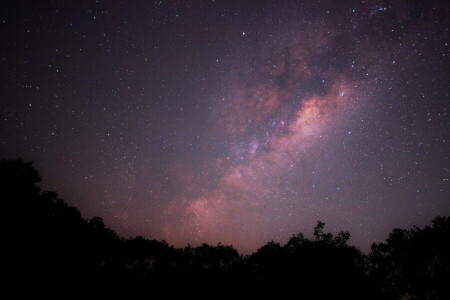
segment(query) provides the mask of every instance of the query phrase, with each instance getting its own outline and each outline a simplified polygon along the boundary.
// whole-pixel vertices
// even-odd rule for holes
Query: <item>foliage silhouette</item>
[[[450,217],[436,217],[432,222],[432,226],[427,226],[422,229],[415,227],[410,230],[394,229],[390,234],[385,243],[373,244],[370,255],[371,267],[371,273],[374,278],[380,285],[384,298],[389,299],[397,299],[401,298],[414,299],[450,299],[450,291],[448,285],[450,277]]]
[[[144,294],[153,297],[185,297],[189,296],[214,298],[249,297],[268,297],[285,298],[294,296],[301,299],[450,299],[448,284],[450,253],[450,217],[436,217],[431,225],[422,229],[415,227],[410,230],[394,229],[384,243],[373,244],[371,253],[367,256],[353,246],[347,244],[351,234],[341,231],[335,236],[324,231],[325,224],[319,220],[310,239],[300,233],[292,236],[284,246],[271,240],[251,255],[241,256],[232,246],[203,244],[196,247],[175,248],[164,241],[150,240],[140,236],[127,239],[120,237],[105,225],[101,217],[85,220],[77,209],[68,205],[53,192],[42,191],[37,185],[42,178],[32,163],[18,160],[0,160],[0,185],[6,232],[6,267],[11,285],[17,286],[16,295],[30,291],[36,296],[40,294],[57,298],[77,294],[82,295],[117,296],[121,294],[131,297]]]

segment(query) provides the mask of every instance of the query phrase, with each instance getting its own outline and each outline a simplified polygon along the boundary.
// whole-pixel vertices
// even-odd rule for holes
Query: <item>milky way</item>
[[[43,174],[43,188],[57,191],[69,204],[77,206],[86,217],[101,215],[108,226],[126,236],[142,235],[148,238],[163,239],[176,246],[223,243],[231,244],[245,254],[272,240],[282,243],[298,232],[310,234],[317,220],[322,220],[330,231],[349,230],[352,236],[351,243],[366,251],[372,242],[383,240],[392,228],[427,224],[435,215],[450,215],[449,172],[449,90],[448,4],[443,1],[322,1],[197,1],[193,2],[83,1],[77,3],[5,1],[0,9],[1,99],[0,155],[4,158],[22,157],[33,161]]]

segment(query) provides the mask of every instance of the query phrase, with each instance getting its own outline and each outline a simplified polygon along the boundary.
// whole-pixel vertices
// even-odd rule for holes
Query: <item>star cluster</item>
[[[149,238],[164,239],[176,246],[223,243],[231,244],[244,253],[252,252],[269,240],[283,242],[298,232],[310,232],[319,218],[332,230],[349,230],[352,235],[351,243],[366,251],[372,242],[384,239],[392,228],[427,224],[435,215],[450,215],[449,171],[449,5],[443,1],[114,1],[92,1],[4,1],[0,10],[0,157],[33,160],[44,176],[43,187],[57,192],[86,216],[101,215],[108,226],[127,236],[142,235]]]

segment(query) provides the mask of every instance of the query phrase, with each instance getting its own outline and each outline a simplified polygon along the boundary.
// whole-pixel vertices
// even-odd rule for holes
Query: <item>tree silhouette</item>
[[[370,255],[365,255],[357,248],[348,244],[350,233],[342,230],[336,236],[325,231],[325,223],[318,221],[310,239],[301,233],[292,236],[284,246],[271,240],[254,253],[243,257],[232,246],[203,244],[196,247],[175,248],[164,241],[149,240],[141,236],[125,239],[106,226],[102,218],[84,219],[78,209],[67,204],[54,192],[42,191],[37,185],[42,178],[32,163],[18,160],[0,160],[0,187],[6,232],[4,243],[6,262],[4,269],[10,281],[17,286],[16,295],[31,290],[35,296],[39,294],[61,298],[70,294],[109,296],[122,295],[129,298],[143,294],[152,297],[186,297],[231,298],[237,295],[254,298],[265,297],[317,299],[450,299],[448,284],[450,255],[450,217],[436,217],[431,225],[422,229],[415,227],[410,230],[394,229],[384,243],[373,244]]]
[[[432,226],[427,226],[422,229],[414,227],[410,230],[398,229],[394,229],[390,234],[385,243],[373,244],[371,249],[370,258],[372,264],[371,274],[379,284],[385,298],[394,299],[404,298],[415,299],[449,299],[450,295],[448,285],[448,278],[450,278],[450,217],[436,217],[432,222]]]

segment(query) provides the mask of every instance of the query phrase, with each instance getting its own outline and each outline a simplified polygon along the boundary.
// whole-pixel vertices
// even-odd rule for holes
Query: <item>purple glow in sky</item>
[[[43,176],[43,187],[58,192],[69,204],[77,206],[85,217],[102,216],[107,226],[126,236],[142,235],[154,239],[164,239],[176,246],[223,243],[231,244],[244,253],[252,252],[271,239],[282,243],[298,232],[309,234],[320,218],[330,231],[349,230],[352,236],[350,243],[366,251],[372,242],[383,240],[393,227],[424,226],[436,215],[450,215],[449,170],[449,4],[443,1],[206,1],[4,1],[0,7],[0,91],[0,157],[33,160]]]

